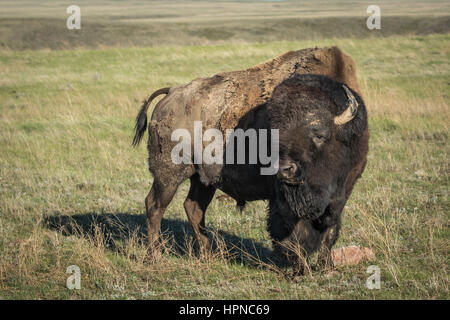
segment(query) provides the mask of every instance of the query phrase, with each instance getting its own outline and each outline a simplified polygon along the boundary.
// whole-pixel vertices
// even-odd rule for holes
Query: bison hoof
[[[328,258],[324,259],[319,259],[316,264],[315,269],[315,270],[320,271],[326,271],[324,272],[332,271],[334,268],[335,266],[330,256],[329,260]]]
[[[292,271],[292,278],[296,279],[303,278],[307,272],[309,275],[311,272],[311,271],[308,265],[306,265],[303,263],[294,263]]]
[[[162,251],[159,245],[155,246],[149,246],[147,250],[147,255],[145,260],[148,262],[154,262],[160,260],[162,256]]]
[[[305,274],[304,270],[297,269],[293,269],[292,272],[286,274],[286,278],[291,281],[295,282],[299,282],[303,280],[305,276]]]
[[[201,260],[205,260],[206,261],[213,257],[213,253],[211,249],[209,248],[201,248],[197,251],[197,255]]]

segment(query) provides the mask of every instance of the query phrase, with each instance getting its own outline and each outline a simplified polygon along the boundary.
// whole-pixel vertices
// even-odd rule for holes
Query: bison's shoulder
[[[340,82],[344,83],[358,93],[360,93],[357,81],[355,66],[351,57],[345,54],[337,47],[329,48],[311,48],[295,51],[290,51],[282,55],[243,71],[224,73],[219,74],[231,84],[225,96],[225,106],[222,110],[220,121],[220,128],[223,130],[229,128],[234,128],[242,117],[256,107],[267,102],[270,98],[273,92],[274,88],[286,79],[297,74],[315,74],[327,76]]]

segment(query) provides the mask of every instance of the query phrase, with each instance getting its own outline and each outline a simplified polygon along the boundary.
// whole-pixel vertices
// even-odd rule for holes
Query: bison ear
[[[342,113],[334,118],[334,122],[337,127],[336,139],[346,144],[350,144],[354,139],[362,135],[362,133],[367,129],[367,117],[365,105],[363,101],[359,95],[349,89],[344,85],[339,98],[336,101],[340,110],[344,110]],[[345,103],[341,102],[345,101]]]

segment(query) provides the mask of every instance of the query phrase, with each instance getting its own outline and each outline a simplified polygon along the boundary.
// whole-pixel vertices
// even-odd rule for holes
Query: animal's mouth
[[[302,178],[300,179],[295,177],[291,178],[287,178],[281,174],[278,174],[278,177],[281,182],[281,183],[286,184],[292,186],[300,186],[305,185],[306,182],[304,178]]]

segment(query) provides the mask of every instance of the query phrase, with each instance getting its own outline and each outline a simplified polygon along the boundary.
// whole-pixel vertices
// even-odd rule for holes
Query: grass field
[[[0,102],[0,299],[53,299],[172,299],[176,298],[211,299],[449,299],[449,205],[450,41],[447,17],[443,13],[449,2],[432,2],[428,10],[421,1],[404,1],[409,9],[402,12],[393,10],[392,16],[424,24],[424,14],[441,29],[420,34],[414,26],[367,37],[353,28],[347,29],[341,38],[338,30],[331,34],[318,32],[315,37],[287,36],[278,41],[274,32],[250,42],[251,35],[234,39],[214,39],[202,45],[194,38],[158,42],[160,46],[150,47],[89,41],[81,39],[76,45],[61,45],[59,37],[42,40],[40,30],[27,46],[24,39],[10,34],[19,19],[34,18],[17,34],[30,35],[35,24],[45,24],[58,15],[52,1],[45,2],[48,9],[29,10],[30,2],[9,2],[0,15]],[[166,250],[159,260],[151,260],[146,256],[144,201],[152,181],[147,169],[146,147],[130,148],[135,117],[141,101],[157,88],[186,83],[197,77],[246,68],[288,51],[309,47],[338,45],[356,61],[361,86],[369,113],[371,137],[367,168],[348,202],[343,215],[343,230],[336,246],[357,245],[373,248],[377,261],[342,267],[327,273],[313,272],[297,282],[283,277],[284,267],[272,263],[271,242],[265,229],[266,207],[265,202],[252,202],[240,215],[231,202],[217,193],[207,212],[206,222],[215,243],[215,253],[209,258],[195,256],[193,239],[183,207],[189,184],[182,184],[164,217],[163,227]],[[308,18],[319,26],[326,26],[325,20],[345,15],[350,22],[357,9],[344,14],[331,9],[320,15],[320,8],[310,4]],[[182,2],[180,6],[204,6],[199,15],[190,15],[215,29],[215,9],[205,2]],[[88,18],[94,19],[101,11],[107,27],[115,23],[113,18],[125,14],[120,1],[117,7],[102,11],[100,3]],[[369,263],[381,267],[381,290],[368,290],[365,285]],[[66,268],[75,264],[81,268],[81,290],[68,290]],[[155,21],[136,21],[138,17],[157,13],[139,6],[139,0],[122,19],[135,15],[133,22],[119,22],[130,27]],[[277,9],[278,19],[287,25],[296,17],[293,7],[284,8],[285,2],[263,3]],[[181,31],[180,13],[166,18],[162,13],[155,18]],[[234,18],[242,5],[252,6],[253,2],[241,3],[218,2]],[[233,26],[234,20],[221,13],[223,23]],[[248,25],[261,23],[254,17]],[[184,33],[196,24],[188,24]],[[156,40],[144,40],[147,46]],[[203,19],[208,14],[214,18]]]

